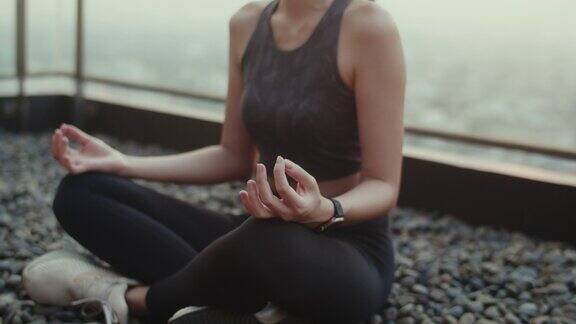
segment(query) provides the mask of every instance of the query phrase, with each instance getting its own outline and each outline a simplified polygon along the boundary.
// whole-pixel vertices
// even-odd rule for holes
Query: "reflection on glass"
[[[9,79],[0,79],[0,97],[7,96],[5,97],[13,96],[17,95],[18,91],[18,83],[16,78],[13,78]]]
[[[131,0],[118,1],[112,0],[88,0],[87,5],[86,29],[87,63],[87,73],[94,76],[99,76],[179,89],[213,93],[224,95],[227,78],[226,74],[228,39],[228,18],[247,1],[237,0],[201,0],[197,1],[179,0],[153,1]]]
[[[61,71],[72,72],[74,67],[75,27],[75,19],[76,1],[64,0],[27,0],[28,38],[28,67],[30,72],[47,71]]]
[[[485,136],[499,137],[537,144],[576,148],[576,93],[576,74],[567,71],[576,71],[576,42],[570,40],[576,39],[576,3],[568,0],[552,0],[546,3],[536,0],[493,0],[479,1],[437,0],[381,0],[381,4],[392,13],[399,25],[405,46],[409,76],[406,116],[406,124]],[[187,90],[224,94],[226,81],[227,21],[231,14],[245,2],[237,0],[197,1],[172,0],[163,2],[90,0],[87,9],[88,74]]]
[[[15,68],[15,1],[11,0],[0,0],[0,75],[12,75],[16,73]]]
[[[576,149],[576,49],[576,2],[569,0],[553,0],[545,2],[534,0],[493,0],[471,1],[447,0],[432,1],[422,0],[385,0],[381,2],[393,14],[402,33],[409,73],[406,116],[408,124],[449,131],[455,131],[542,145]]]
[[[378,0],[382,6],[389,10],[399,25],[406,54],[408,73],[406,124],[415,126],[510,140],[539,145],[576,149],[576,53],[576,3],[572,0],[494,0],[472,1],[448,0]],[[176,0],[156,1],[134,0],[86,0],[86,71],[88,75],[193,92],[225,95],[227,75],[228,19],[246,0]],[[67,0],[29,0],[30,36],[30,65],[33,70],[73,69],[73,31],[75,2]],[[0,0],[0,47],[13,49],[13,1]],[[12,71],[13,50],[0,51],[0,71]]]

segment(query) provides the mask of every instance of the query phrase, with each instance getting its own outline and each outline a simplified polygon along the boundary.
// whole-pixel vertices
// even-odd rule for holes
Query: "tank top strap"
[[[246,62],[251,56],[256,55],[253,53],[261,50],[261,47],[266,45],[264,40],[268,39],[268,33],[270,32],[268,28],[267,23],[270,17],[273,12],[276,5],[277,0],[270,0],[261,12],[255,28],[254,29],[249,39],[243,54],[241,62],[243,69],[246,64]]]
[[[332,0],[334,1],[326,17],[322,20],[316,35],[316,39],[312,43],[306,56],[310,57],[309,61],[313,61],[316,65],[320,66],[322,73],[323,82],[329,82],[340,92],[348,96],[354,96],[353,91],[344,82],[340,74],[338,64],[338,54],[339,40],[344,12],[352,0]],[[313,58],[321,54],[323,58]]]
[[[315,32],[317,39],[313,41],[319,43],[323,43],[332,47],[335,47],[337,44],[341,28],[342,20],[344,12],[351,0],[333,0],[333,2],[319,23]]]

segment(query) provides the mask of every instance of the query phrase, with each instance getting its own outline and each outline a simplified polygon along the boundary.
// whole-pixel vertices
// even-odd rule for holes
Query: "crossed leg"
[[[180,308],[191,305],[212,305],[247,312],[256,312],[270,301],[289,312],[320,322],[331,323],[353,323],[367,318],[385,302],[391,285],[391,275],[383,277],[363,251],[347,240],[317,233],[302,225],[277,219],[260,219],[227,215],[215,212],[175,199],[139,185],[130,180],[106,174],[91,172],[85,174],[65,177],[60,185],[54,201],[54,212],[65,230],[93,253],[110,264],[120,272],[150,285],[145,302],[152,315],[166,318]]]

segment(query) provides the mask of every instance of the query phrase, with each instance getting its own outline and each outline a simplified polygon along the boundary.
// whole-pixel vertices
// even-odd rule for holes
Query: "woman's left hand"
[[[268,182],[267,172],[264,164],[258,163],[256,173],[256,181],[250,179],[247,183],[247,189],[239,192],[241,201],[252,216],[259,218],[268,218],[279,217],[286,221],[295,221],[313,227],[328,220],[333,215],[333,206],[329,199],[322,196],[317,182],[315,178],[294,162],[278,156],[273,170],[275,187],[280,197],[274,195]],[[296,190],[289,185],[286,174],[298,182]]]

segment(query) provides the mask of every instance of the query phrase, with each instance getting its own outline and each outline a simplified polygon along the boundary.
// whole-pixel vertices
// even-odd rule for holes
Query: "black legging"
[[[151,286],[145,301],[152,315],[165,319],[181,308],[191,305],[211,305],[246,312],[256,312],[270,301],[285,310],[317,322],[336,323],[353,323],[365,319],[382,307],[388,296],[393,278],[394,260],[387,215],[361,224],[333,229],[320,233],[297,223],[284,221],[278,218],[263,220],[246,215],[236,216],[216,212],[168,196],[121,177],[97,172],[88,172],[80,175],[67,175],[60,184],[53,204],[53,210],[63,228],[81,244],[121,273]]]

